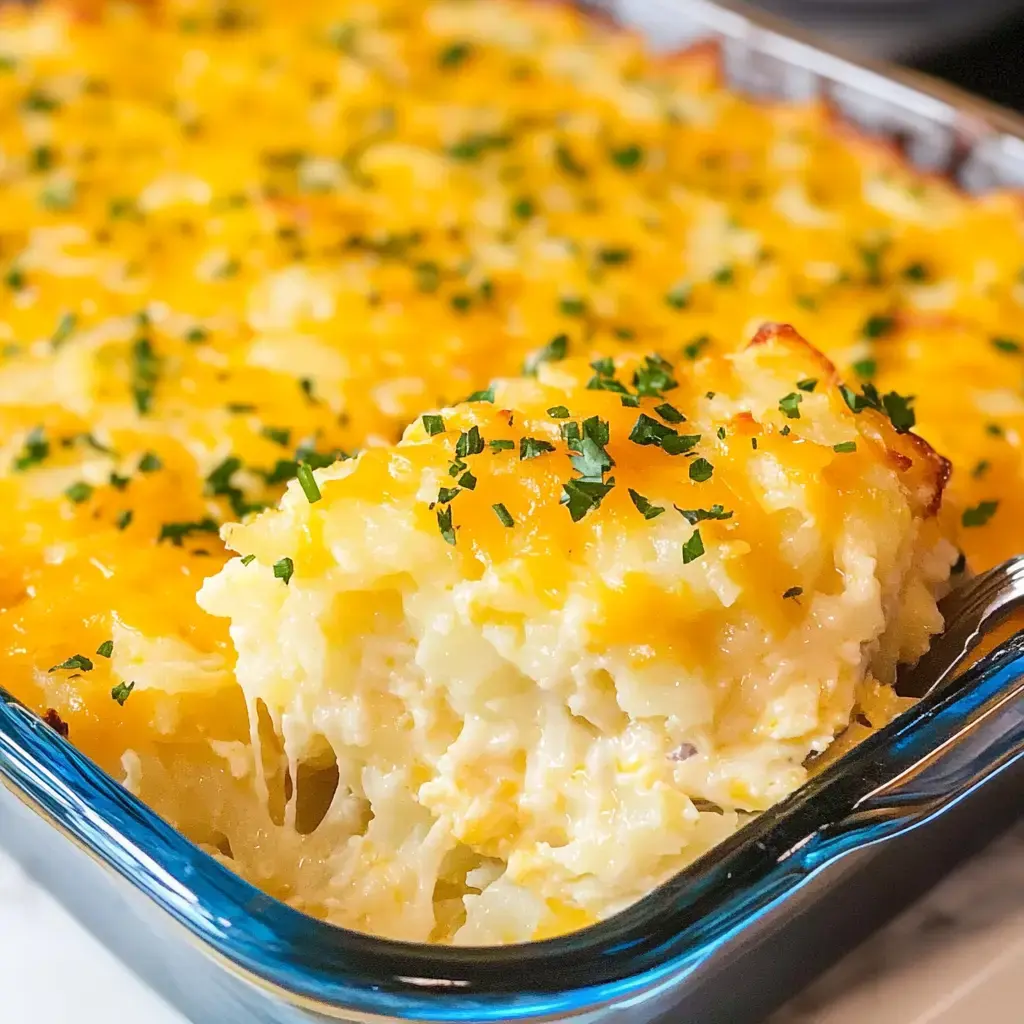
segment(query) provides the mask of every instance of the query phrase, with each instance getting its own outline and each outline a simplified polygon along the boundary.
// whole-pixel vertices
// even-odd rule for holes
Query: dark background
[[[993,101],[1018,110],[1024,110],[1024,14],[1002,22],[993,29],[972,40],[923,57],[907,61],[912,67],[947,80]],[[972,0],[961,0],[968,4]]]

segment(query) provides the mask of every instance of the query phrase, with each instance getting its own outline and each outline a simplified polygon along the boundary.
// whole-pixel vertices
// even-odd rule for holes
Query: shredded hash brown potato
[[[4,684],[184,832],[279,897],[349,926],[437,941],[507,941],[563,932],[615,911],[802,781],[806,757],[886,722],[901,706],[889,687],[894,660],[923,650],[948,567],[982,570],[1021,548],[1024,331],[1024,219],[1017,194],[971,197],[908,168],[895,148],[854,134],[820,104],[753,103],[722,88],[712,48],[656,59],[633,37],[560,4],[507,0],[48,2],[0,7],[0,600]],[[445,462],[469,427],[515,448],[466,455],[474,489]],[[532,769],[542,753],[565,782],[565,809],[543,804],[559,785]],[[608,442],[581,433],[589,417],[610,425]],[[691,522],[674,507],[735,513]]]

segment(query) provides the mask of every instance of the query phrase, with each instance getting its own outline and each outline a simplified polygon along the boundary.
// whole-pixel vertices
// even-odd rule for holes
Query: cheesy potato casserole
[[[941,623],[934,603],[951,573],[983,569],[1017,550],[1024,511],[1024,217],[1016,194],[971,197],[908,168],[893,147],[855,135],[822,106],[751,102],[723,88],[712,49],[656,58],[635,38],[564,5],[527,0],[51,1],[0,7],[0,639],[4,685],[195,841],[277,896],[336,923],[407,939],[468,943],[523,941],[575,929],[624,907],[801,783],[810,769],[900,709],[890,685],[896,662],[917,658]]]

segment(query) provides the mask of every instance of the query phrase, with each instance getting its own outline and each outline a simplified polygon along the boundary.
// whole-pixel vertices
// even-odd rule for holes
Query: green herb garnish
[[[524,364],[523,372],[528,375],[535,375],[540,364],[547,362],[555,362],[563,360],[566,356],[568,349],[569,339],[566,334],[558,334],[550,342],[527,358]]]
[[[692,481],[697,482],[704,482],[711,478],[714,466],[707,460],[700,456],[689,463],[689,476]]]
[[[141,458],[138,465],[139,472],[148,473],[160,470],[164,466],[161,460],[155,453],[146,451]]]
[[[454,546],[456,543],[456,535],[452,520],[452,511],[450,506],[441,507],[439,506],[436,513],[438,525],[441,535],[447,543]]]
[[[126,686],[123,681],[115,685],[111,690],[111,697],[122,707],[136,686],[134,680]]]
[[[496,453],[500,451],[513,450],[516,446],[514,441],[507,439],[497,439],[488,442],[490,448],[492,452]]]
[[[485,442],[480,434],[478,426],[474,425],[467,431],[463,431],[460,435],[457,441],[455,451],[457,458],[463,459],[471,455],[477,454],[483,451]]]
[[[665,511],[664,507],[654,505],[645,497],[632,488],[628,488],[628,493],[634,505],[646,520],[650,520],[660,515]]]
[[[999,501],[982,501],[976,506],[963,511],[961,519],[963,526],[969,528],[982,526],[988,523],[997,510]]]
[[[64,662],[54,666],[48,670],[50,673],[61,670],[68,670],[89,671],[93,669],[93,662],[86,656],[79,654],[75,654],[66,659]]]
[[[778,405],[780,411],[789,418],[800,418],[800,413],[799,406],[803,400],[803,396],[796,392],[792,392],[781,398]]]
[[[67,487],[64,492],[65,496],[72,502],[76,504],[80,504],[88,500],[93,493],[93,487],[89,484],[83,481],[79,481]]]
[[[218,533],[219,528],[216,522],[211,518],[207,518],[197,521],[170,522],[162,524],[157,543],[169,540],[176,546],[181,546],[183,539],[195,533]]]
[[[296,476],[301,487],[309,503],[311,504],[321,500],[322,495],[312,470],[308,464],[304,463],[300,463],[297,468]]]
[[[544,440],[531,437],[524,437],[520,438],[519,453],[520,460],[524,460],[531,459],[555,450],[554,445]]]
[[[688,564],[698,558],[705,553],[705,550],[699,529],[695,529],[688,540],[682,545],[683,565]]]
[[[809,393],[814,392],[815,389],[818,383],[817,379],[808,378],[797,382],[797,388],[801,391]]]
[[[288,586],[294,573],[294,565],[293,560],[289,557],[284,557],[273,563],[273,573],[274,577],[282,580]]]
[[[833,451],[840,453],[851,453],[855,452],[857,447],[856,442],[851,440],[852,441],[841,442],[833,445]]]
[[[13,461],[13,470],[21,472],[44,461],[50,453],[50,446],[42,426],[36,426],[26,435],[21,452]]]
[[[510,528],[514,527],[515,523],[513,518],[503,503],[494,503],[492,508],[499,520],[505,527]]]
[[[435,436],[445,431],[445,424],[442,416],[434,414],[426,414],[421,417],[421,421],[426,433],[430,436]]]
[[[546,411],[549,416],[555,419],[567,419],[570,415],[568,408],[565,406],[560,405],[549,407]]]

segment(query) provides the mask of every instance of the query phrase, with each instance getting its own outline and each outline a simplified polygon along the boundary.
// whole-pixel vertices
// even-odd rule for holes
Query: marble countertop
[[[1024,821],[963,867],[887,927],[874,936],[772,1018],[771,1024],[1017,1024],[1024,1019]],[[6,1024],[186,1024],[183,1018],[156,997],[0,851],[0,1019]]]

